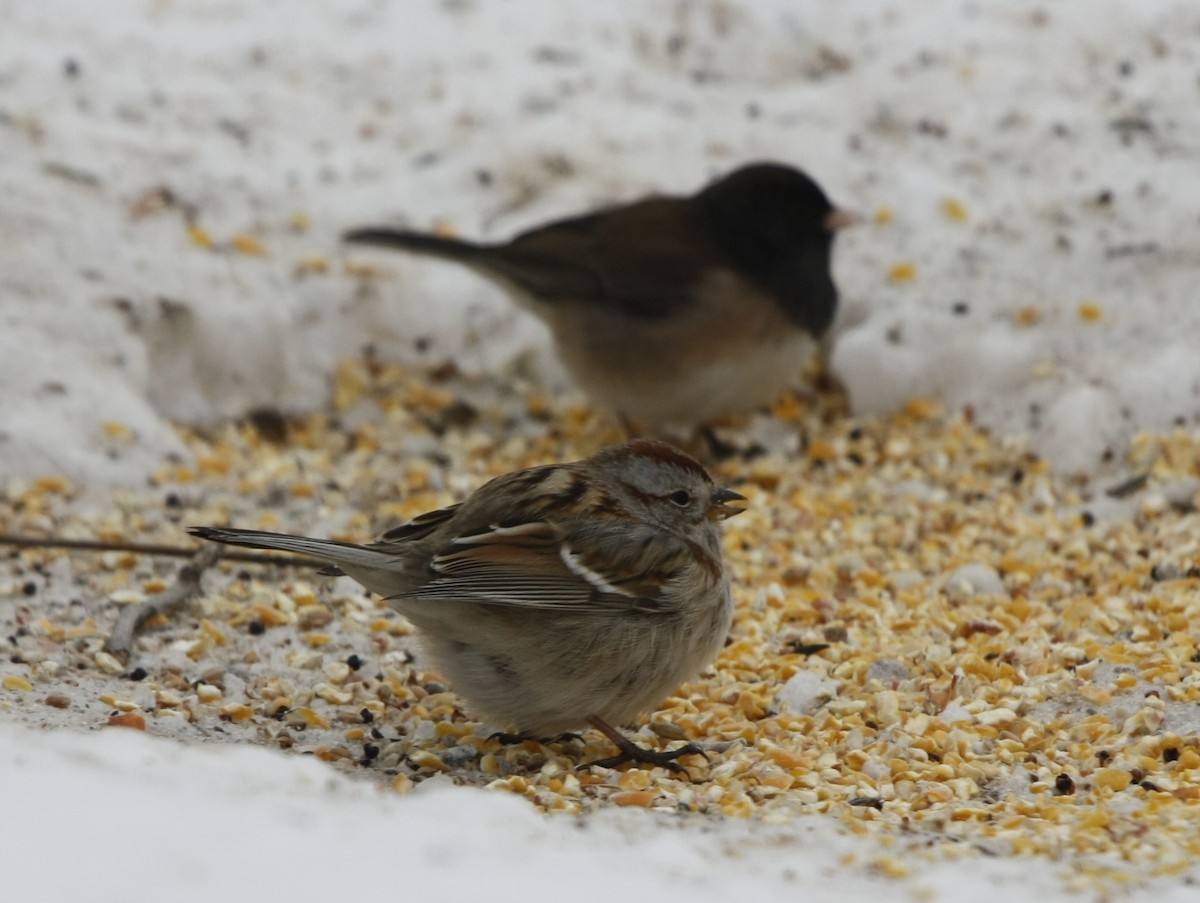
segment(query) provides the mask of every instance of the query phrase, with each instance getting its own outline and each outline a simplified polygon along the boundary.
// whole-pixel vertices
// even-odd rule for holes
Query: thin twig
[[[142,603],[122,610],[104,646],[104,650],[117,657],[124,664],[128,663],[136,633],[152,616],[171,612],[201,592],[200,585],[202,574],[222,557],[222,548],[214,544],[208,544],[197,552],[192,559],[181,568],[175,582],[171,586]]]
[[[94,540],[70,539],[58,537],[38,537],[16,534],[0,534],[0,546],[9,546],[21,548],[52,548],[99,552],[118,552],[173,557],[193,557],[202,547],[191,547]],[[320,562],[300,557],[228,549],[221,557],[225,560],[277,566],[321,566]]]

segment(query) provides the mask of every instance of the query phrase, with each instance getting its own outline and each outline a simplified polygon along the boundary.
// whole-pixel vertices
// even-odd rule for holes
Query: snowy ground
[[[844,297],[832,362],[857,412],[889,411],[915,395],[933,396],[1006,434],[1026,436],[1063,470],[1117,469],[1133,430],[1196,429],[1200,419],[1200,250],[1200,11],[1190,2],[1023,3],[653,2],[628,10],[612,4],[471,2],[132,2],[91,6],[0,0],[0,479],[62,473],[83,484],[137,485],[164,456],[184,453],[170,422],[207,423],[261,406],[322,407],[335,363],[370,346],[383,358],[438,360],[453,354],[466,369],[503,370],[524,350],[523,370],[559,380],[538,326],[514,314],[495,289],[448,266],[339,248],[343,228],[387,219],[499,238],[546,218],[653,191],[686,192],[747,159],[784,159],[808,169],[840,204],[864,212],[869,223],[839,238],[835,269]],[[799,886],[812,900],[880,893],[871,874],[837,866],[855,840],[805,825],[786,839],[739,824],[648,833],[615,816],[576,826],[542,819],[516,800],[432,786],[409,800],[383,800],[307,764],[256,751],[210,753],[127,736],[28,735],[0,726],[0,785],[11,812],[0,833],[22,899],[165,897],[249,897],[242,849],[331,851],[337,859],[276,862],[269,887],[311,897],[315,888],[392,891],[429,878],[515,900],[512,876],[536,873],[547,890],[566,884],[572,897],[653,884],[660,899],[727,896],[750,886],[727,877],[731,855],[768,890]],[[906,886],[922,899],[1010,899],[1018,890],[985,884],[977,861],[931,866]],[[997,875],[1047,896],[1061,886],[1049,863],[988,862]],[[57,868],[38,836],[53,829],[53,847],[86,853],[76,873]],[[421,865],[398,862],[392,853],[406,830],[429,845]],[[483,883],[503,872],[507,891]]]
[[[3,474],[62,473],[131,483],[165,452],[180,450],[165,418],[202,422],[266,404],[305,408],[324,403],[330,368],[368,343],[387,358],[470,348],[464,364],[487,369],[542,338],[537,326],[515,316],[493,288],[454,268],[395,256],[343,252],[335,238],[345,227],[384,220],[448,225],[468,236],[502,237],[545,218],[655,190],[685,192],[745,160],[776,157],[808,168],[838,201],[881,221],[843,235],[835,267],[845,297],[833,362],[858,412],[889,410],[916,394],[937,396],[1007,433],[1028,434],[1065,469],[1089,467],[1136,428],[1195,427],[1200,406],[1200,305],[1195,304],[1200,150],[1198,14],[1189,2],[1050,4],[938,2],[925,5],[653,2],[634,15],[611,5],[456,2],[319,4],[163,2],[114,4],[100,17],[51,3],[0,1],[0,191],[0,366]],[[127,425],[141,441],[117,461],[106,454],[104,422]],[[385,268],[391,279],[364,280],[344,259]]]
[[[817,903],[873,898],[943,900],[967,903],[1010,900],[1056,886],[1064,877],[1051,862],[970,858],[968,868],[957,862],[930,862],[915,877],[898,880],[881,874],[876,863],[896,858],[814,818],[784,827],[742,821],[698,822],[617,809],[581,820],[540,816],[517,797],[455,787],[448,779],[433,779],[402,799],[390,799],[332,773],[320,763],[247,748],[189,748],[115,729],[86,739],[69,733],[33,734],[0,726],[1,785],[9,812],[22,814],[0,824],[0,839],[6,851],[5,887],[11,899],[39,900],[314,900],[335,898],[349,891],[364,898],[396,895],[505,903],[565,895],[582,903],[629,899],[676,901],[801,898]],[[1163,903],[1192,899],[1193,890],[1177,886],[1158,892]]]

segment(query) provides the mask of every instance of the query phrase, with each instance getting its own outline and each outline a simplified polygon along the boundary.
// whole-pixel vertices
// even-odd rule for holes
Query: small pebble
[[[812,672],[803,671],[790,678],[778,691],[779,702],[789,711],[798,714],[810,714],[833,697],[837,691],[837,683],[827,680]]]

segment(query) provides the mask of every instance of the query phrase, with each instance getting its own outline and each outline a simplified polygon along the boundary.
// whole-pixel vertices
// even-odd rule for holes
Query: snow
[[[747,159],[784,159],[803,167],[868,223],[840,236],[835,270],[843,295],[831,362],[857,413],[887,412],[922,394],[1032,445],[1064,471],[1095,470],[1108,452],[1115,466],[1134,431],[1200,424],[1199,299],[1200,15],[1188,0],[1046,4],[936,0],[920,4],[815,2],[504,3],[475,0],[322,3],[172,0],[85,5],[0,0],[0,479],[59,473],[88,484],[135,485],[167,455],[186,455],[171,422],[209,423],[262,405],[301,410],[323,406],[335,363],[370,346],[382,357],[418,360],[454,355],[465,369],[496,372],[530,349],[533,371],[559,382],[541,327],[509,307],[497,289],[447,265],[339,248],[343,228],[381,221],[450,225],[463,235],[497,239],[547,218],[656,191],[685,193]],[[588,901],[626,892],[668,900],[802,892],[813,901],[894,894],[895,883],[837,863],[849,851],[867,860],[879,851],[816,819],[779,829],[743,824],[659,826],[645,813],[617,813],[576,822],[539,816],[521,800],[440,785],[392,800],[333,776],[319,765],[257,750],[188,748],[120,732],[30,734],[0,723],[0,785],[7,812],[0,835],[12,899],[232,899],[453,891],[500,901],[546,891]],[[976,859],[928,864],[901,887],[922,899],[1001,900],[1025,891],[1058,900],[1062,885],[1050,863]],[[133,430],[137,444],[110,455],[110,424]],[[231,250],[239,233],[261,240],[263,256]],[[358,279],[346,259],[383,270],[384,282]],[[314,254],[329,260],[328,273],[296,270]],[[188,220],[211,236],[215,250],[189,239]],[[163,187],[179,202],[157,210],[150,202]],[[899,263],[913,266],[915,279],[888,279]],[[1183,900],[1183,887],[1165,887],[1155,897]]]
[[[612,811],[582,819],[539,815],[518,797],[454,786],[448,778],[428,780],[404,798],[395,798],[335,774],[320,762],[249,748],[216,749],[184,745],[121,728],[86,736],[65,731],[38,733],[0,723],[0,794],[11,817],[0,821],[6,896],[31,903],[77,899],[112,901],[311,900],[399,895],[419,899],[518,901],[564,895],[579,903],[628,899],[679,901],[782,899],[800,894],[813,903],[875,898],[984,903],[1008,901],[1022,894],[1054,894],[1062,879],[1055,864],[1042,860],[989,858],[925,863],[915,878],[885,878],[870,866],[888,855],[825,818],[808,818],[784,826],[742,821],[700,821],[635,810]],[[1155,897],[1165,903],[1192,899],[1186,887],[1162,887]]]
[[[0,1],[0,132],[3,136],[0,293],[1,474],[67,473],[80,480],[130,484],[178,444],[167,421],[205,423],[267,404],[295,410],[323,405],[335,362],[368,346],[392,359],[455,354],[466,368],[492,373],[530,347],[546,380],[560,380],[539,325],[509,307],[497,289],[446,264],[339,248],[343,228],[382,221],[451,225],[463,235],[499,238],[547,218],[655,191],[685,192],[751,158],[787,159],[810,170],[838,202],[872,217],[886,207],[892,218],[842,235],[835,266],[844,297],[831,360],[858,413],[891,411],[914,395],[933,396],[1006,434],[1027,437],[1063,470],[1091,469],[1138,429],[1195,428],[1200,414],[1200,305],[1195,303],[1199,183],[1193,178],[1199,145],[1196,15],[1187,1],[1043,6],[946,0],[924,4],[647,3],[634,13],[603,4],[414,3],[119,3],[98,17],[58,4]],[[135,430],[140,442],[118,460],[106,452],[103,425],[113,421]],[[342,268],[344,258],[384,269],[391,278],[367,284]],[[259,257],[228,249],[236,234],[254,235],[267,251]],[[321,254],[331,271],[296,275],[297,262]],[[216,252],[188,240],[187,217],[212,237]],[[165,186],[180,203],[148,210],[148,194]],[[914,266],[915,279],[888,281],[895,264]],[[965,222],[946,215],[946,200],[961,204]],[[1081,318],[1080,304],[1096,305],[1098,320]]]

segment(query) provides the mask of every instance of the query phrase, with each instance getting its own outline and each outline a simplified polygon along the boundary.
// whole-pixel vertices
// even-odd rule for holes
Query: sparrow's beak
[[[708,519],[713,520],[724,520],[746,510],[744,505],[736,505],[731,507],[729,503],[741,503],[749,501],[743,495],[726,488],[718,488],[712,493],[710,506],[708,510]]]
[[[857,224],[862,221],[862,217],[858,214],[849,210],[835,208],[827,214],[824,221],[824,225],[827,231],[832,232],[836,232],[840,230]]]

